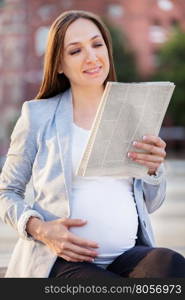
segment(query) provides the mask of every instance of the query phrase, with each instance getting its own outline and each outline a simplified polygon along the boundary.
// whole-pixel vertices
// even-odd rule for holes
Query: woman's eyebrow
[[[72,45],[80,44],[82,42],[79,41],[75,41],[77,42],[72,42],[68,44],[67,44],[65,48],[67,48]],[[100,35],[96,35],[94,36],[89,40],[93,40],[99,37],[102,37]]]

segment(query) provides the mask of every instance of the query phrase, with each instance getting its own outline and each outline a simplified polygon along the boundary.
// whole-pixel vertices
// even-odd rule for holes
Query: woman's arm
[[[9,224],[17,230],[19,235],[23,238],[28,239],[32,239],[27,234],[25,230],[27,222],[30,216],[34,216],[38,218],[43,219],[43,218],[37,211],[33,210],[29,204],[24,201],[24,195],[27,183],[28,183],[31,177],[32,171],[32,167],[35,157],[37,151],[36,140],[36,134],[37,130],[35,127],[35,122],[33,122],[32,117],[33,113],[31,113],[30,108],[29,102],[25,102],[23,105],[21,115],[18,120],[11,136],[11,141],[7,157],[0,176],[0,216],[5,223]]]
[[[147,209],[149,213],[151,213],[160,207],[163,202],[165,198],[166,190],[166,179],[164,167],[164,164],[163,164],[166,154],[165,150],[166,144],[160,137],[156,136],[147,135],[142,141],[136,141],[132,145],[138,149],[143,150],[143,152],[131,152],[127,155],[135,162],[145,166],[148,168],[148,174],[142,179],[142,183],[143,193],[146,204]]]
[[[166,174],[164,166],[162,163],[156,172],[156,174],[151,176],[147,175],[142,179],[142,183],[143,193],[147,209],[149,213],[151,213],[158,209],[161,206],[165,199],[166,193]]]

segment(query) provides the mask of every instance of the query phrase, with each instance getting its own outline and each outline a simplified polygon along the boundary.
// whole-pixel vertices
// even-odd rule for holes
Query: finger
[[[148,143],[152,143],[159,147],[164,148],[166,147],[166,143],[158,136],[149,135],[145,135],[144,137],[143,135],[143,141]]]
[[[153,162],[160,163],[164,162],[164,158],[161,156],[154,155],[150,154],[143,153],[133,152],[130,157],[131,159],[135,161],[136,160],[140,160],[149,162]]]
[[[142,165],[144,165],[149,168],[156,169],[158,169],[160,165],[159,163],[150,162],[142,160],[135,160],[133,161]]]
[[[94,250],[89,249],[82,247],[80,247],[74,244],[68,243],[66,243],[65,248],[67,250],[69,250],[77,254],[91,257],[92,258],[96,257],[99,254]]]
[[[166,155],[166,153],[164,149],[159,147],[153,146],[155,145],[148,144],[141,142],[135,142],[137,141],[133,142],[133,146],[139,149],[141,149],[147,152],[152,153],[158,155],[162,157],[165,157]]]
[[[79,261],[80,262],[85,261],[89,262],[93,262],[95,260],[91,257],[90,257],[79,255],[75,253],[74,253],[71,251],[65,251],[65,254],[61,254],[60,256],[60,254],[57,256],[63,257],[65,260],[75,262]]]
[[[61,257],[68,262],[83,262],[82,258],[81,260],[79,259],[75,259],[70,257],[70,256],[65,255],[61,254],[63,255],[59,255],[57,256]]]
[[[86,220],[78,219],[74,219],[66,218],[64,219],[60,219],[59,222],[68,227],[75,226],[82,226],[86,224],[87,222]]]
[[[72,262],[78,262],[76,259],[76,261],[74,260],[72,261],[70,257],[66,255],[61,254],[63,255],[58,254],[58,256],[63,258],[65,260],[69,262],[71,261]],[[80,262],[82,261],[78,261]]]
[[[69,235],[68,239],[70,242],[75,244],[79,246],[94,248],[98,248],[99,246],[96,242],[87,240],[77,236],[71,233],[69,233]]]

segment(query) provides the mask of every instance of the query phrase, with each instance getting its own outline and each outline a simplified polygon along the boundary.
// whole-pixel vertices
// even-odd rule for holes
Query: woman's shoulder
[[[30,124],[28,125],[32,127],[34,126],[39,127],[43,124],[44,124],[50,119],[52,119],[58,106],[59,101],[60,102],[62,94],[58,94],[58,95],[51,98],[45,99],[35,99],[24,101],[21,111],[21,116],[25,123]]]
[[[41,122],[52,117],[54,114],[57,108],[62,96],[62,94],[59,94],[55,96],[50,98],[44,99],[35,99],[24,101],[23,105],[22,106],[22,114],[25,115],[30,116],[31,119],[34,120]]]
[[[52,109],[55,109],[59,102],[61,98],[62,94],[59,94],[55,96],[50,98],[44,99],[34,99],[28,100],[23,103],[23,105],[28,107],[29,109],[34,110],[42,109],[45,110],[50,109],[49,111],[51,112]]]
[[[61,102],[65,103],[66,101],[67,103],[70,101],[67,101],[69,94],[69,90],[65,90],[67,91],[57,94],[57,95],[50,98],[44,99],[35,99],[24,101],[21,112],[23,119],[27,120],[32,124],[37,124],[42,125],[40,124],[45,124],[48,120],[53,118]]]

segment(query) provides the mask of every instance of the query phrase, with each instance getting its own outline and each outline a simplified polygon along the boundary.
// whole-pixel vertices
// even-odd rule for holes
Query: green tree
[[[129,43],[123,32],[118,29],[120,28],[115,27],[111,24],[105,20],[104,20],[110,32],[112,38],[113,46],[113,54],[116,72],[118,81],[123,82],[135,82],[139,80],[139,73],[138,73],[134,54],[129,46]]]
[[[174,92],[173,96],[168,109],[167,114],[173,121],[173,125],[180,126],[185,126],[185,33],[178,28],[174,34],[173,34],[171,39],[166,43],[164,45],[161,49],[159,53],[159,68],[155,75],[151,78],[154,80],[159,80],[170,81],[174,82],[176,86]]]

